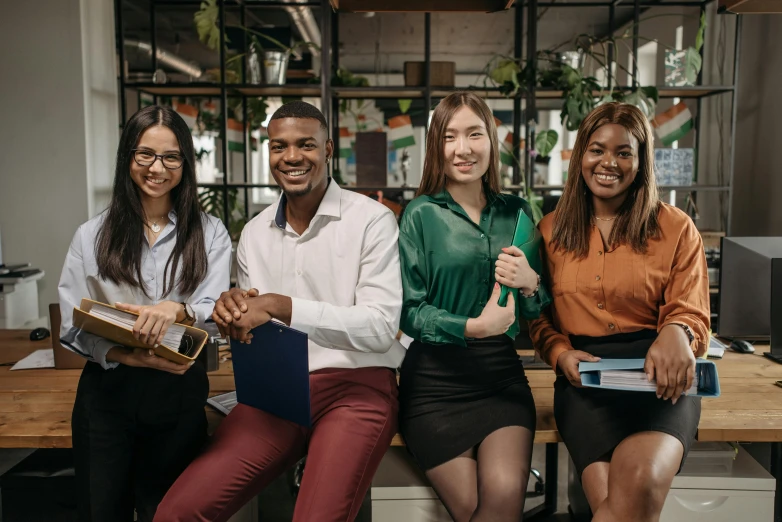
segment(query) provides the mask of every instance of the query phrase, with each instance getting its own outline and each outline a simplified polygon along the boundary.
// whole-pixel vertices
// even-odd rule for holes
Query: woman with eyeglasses
[[[66,257],[59,285],[62,344],[87,359],[79,384],[72,417],[72,433],[80,522],[133,522],[135,509],[138,521],[151,521],[165,492],[199,451],[206,437],[205,403],[209,384],[202,364],[180,365],[154,355],[152,348],[161,342],[172,323],[202,325],[211,315],[216,298],[229,287],[231,241],[221,221],[202,212],[197,195],[193,139],[186,124],[170,107],[152,106],[138,111],[124,126],[118,149],[112,198],[108,209],[78,228]],[[133,336],[151,348],[131,350],[73,326],[73,311],[84,297],[140,314],[133,328]]]

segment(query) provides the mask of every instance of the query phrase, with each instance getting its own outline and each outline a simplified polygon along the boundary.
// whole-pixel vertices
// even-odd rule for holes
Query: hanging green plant
[[[215,0],[205,0],[201,2],[200,8],[194,15],[194,20],[199,39],[203,43],[213,50],[218,48],[220,37],[220,31],[217,25],[219,16],[219,8]],[[228,41],[227,36],[225,41]]]
[[[594,109],[596,102],[595,95],[595,91],[599,92],[601,88],[596,78],[592,77],[585,77],[578,71],[565,65],[566,72],[563,73],[561,85],[564,100],[561,112],[561,121],[569,131],[576,131],[584,118]]]

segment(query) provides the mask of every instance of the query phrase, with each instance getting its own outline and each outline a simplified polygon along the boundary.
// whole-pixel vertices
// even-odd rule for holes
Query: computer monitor
[[[718,335],[730,339],[758,340],[767,341],[771,338],[772,322],[780,322],[779,314],[782,307],[782,292],[772,289],[772,262],[782,260],[782,237],[723,237],[721,244],[721,256]],[[772,321],[772,304],[773,303],[776,320]]]
[[[770,351],[765,354],[768,358],[782,364],[782,259],[777,258],[772,260],[771,291],[772,295],[771,312]]]

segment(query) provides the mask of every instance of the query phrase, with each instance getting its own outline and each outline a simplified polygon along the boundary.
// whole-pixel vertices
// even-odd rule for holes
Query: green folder
[[[531,267],[536,273],[541,274],[541,258],[539,252],[540,243],[542,238],[540,232],[533,222],[523,210],[519,210],[511,246],[516,246],[524,253]],[[514,299],[518,303],[518,289],[512,289],[502,285],[499,300],[500,306],[505,306],[507,302],[508,293],[513,291]]]

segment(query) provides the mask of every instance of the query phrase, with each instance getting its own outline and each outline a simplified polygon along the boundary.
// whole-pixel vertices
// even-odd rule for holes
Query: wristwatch
[[[195,321],[194,313],[191,306],[185,302],[181,302],[183,303],[180,303],[183,307],[185,315],[185,318],[183,322],[190,324],[194,323]]]
[[[681,323],[670,323],[682,328],[685,332],[688,338],[689,342],[689,344],[692,344],[695,339],[695,337],[692,331],[688,325]]]

